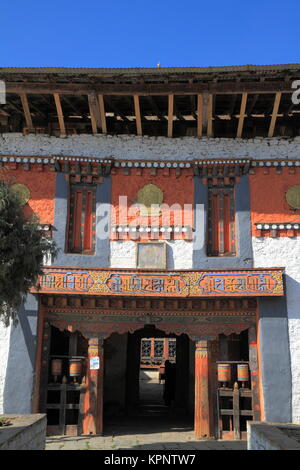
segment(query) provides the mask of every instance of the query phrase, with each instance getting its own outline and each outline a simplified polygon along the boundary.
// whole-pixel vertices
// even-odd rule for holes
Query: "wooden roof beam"
[[[101,122],[100,117],[99,104],[97,100],[97,96],[93,93],[88,95],[88,99],[90,114],[93,135],[98,133],[98,129],[101,129]]]
[[[276,120],[278,116],[278,112],[281,98],[282,93],[281,92],[277,92],[275,96],[273,107],[272,117],[271,120],[268,133],[268,137],[273,137],[276,123]]]
[[[104,96],[101,94],[98,95],[99,108],[101,124],[101,129],[103,134],[107,134],[107,127],[105,109]]]
[[[212,94],[208,94],[207,97],[207,136],[209,137],[213,137],[213,100],[214,98]]]
[[[25,116],[26,125],[29,129],[33,129],[33,124],[28,101],[27,96],[25,93],[21,93],[20,96],[24,114]]]
[[[291,86],[292,81],[283,81],[227,82],[200,82],[191,84],[189,83],[173,83],[145,84],[141,83],[133,84],[107,84],[95,83],[91,84],[85,83],[58,83],[42,82],[38,83],[18,82],[6,82],[6,90],[7,94],[11,93],[22,94],[49,94],[58,93],[62,94],[85,95],[93,93],[101,93],[105,95],[132,95],[136,94],[141,95],[167,95],[171,93],[181,95],[191,95],[204,93],[219,94],[240,94],[245,92],[253,94],[257,93],[272,94],[279,92],[292,94],[293,90]]]
[[[204,136],[206,135],[210,137],[213,136],[213,95],[211,94],[204,93],[199,95],[198,94],[197,111],[198,116],[197,121],[197,133],[198,137]]]
[[[238,124],[237,135],[238,138],[242,137],[243,128],[244,122],[244,120],[246,116],[245,112],[246,110],[247,100],[248,94],[243,92],[242,97],[240,111]]]
[[[205,120],[203,102],[203,95],[201,94],[197,96],[197,136],[200,137],[201,137],[203,133],[203,129]]]
[[[60,96],[58,93],[54,93],[54,98],[57,114],[58,119],[59,123],[60,131],[60,135],[65,136],[66,134],[66,130],[65,126],[64,117],[61,104]]]
[[[141,117],[140,106],[139,97],[138,95],[134,95],[134,105],[136,121],[136,128],[137,134],[138,136],[142,136],[142,128]]]
[[[173,128],[174,110],[174,94],[170,94],[169,96],[168,94],[168,117],[167,136],[169,137],[173,137]]]

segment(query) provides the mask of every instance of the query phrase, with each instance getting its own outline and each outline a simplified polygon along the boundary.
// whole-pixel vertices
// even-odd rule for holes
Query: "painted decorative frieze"
[[[94,269],[84,270],[73,268],[44,268],[44,275],[39,278],[39,293],[58,293],[104,295],[113,294],[117,295],[152,296],[178,296],[183,297],[194,296],[198,297],[221,296],[276,296],[284,295],[283,282],[283,269],[261,269],[242,271],[235,270],[229,271],[185,271],[167,272],[155,271],[108,270]]]

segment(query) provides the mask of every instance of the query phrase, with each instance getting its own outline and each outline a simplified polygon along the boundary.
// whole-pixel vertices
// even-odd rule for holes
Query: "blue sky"
[[[45,1],[41,0],[13,1],[3,0],[0,11],[1,19],[0,66],[33,67],[41,66],[90,67],[155,67],[158,62],[163,66],[211,66],[256,64],[299,63],[300,0],[238,0],[227,1],[177,0],[112,0],[108,1],[98,0],[55,0]]]

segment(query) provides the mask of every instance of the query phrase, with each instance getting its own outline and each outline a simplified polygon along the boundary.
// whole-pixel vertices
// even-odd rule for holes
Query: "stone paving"
[[[109,450],[113,451],[120,450],[224,450],[247,450],[247,441],[198,440],[194,437],[194,433],[190,423],[185,423],[168,419],[146,418],[135,419],[135,420],[111,423],[106,426],[106,430],[103,436],[80,436],[76,437],[64,436],[52,436],[47,438],[46,445],[46,450]]]

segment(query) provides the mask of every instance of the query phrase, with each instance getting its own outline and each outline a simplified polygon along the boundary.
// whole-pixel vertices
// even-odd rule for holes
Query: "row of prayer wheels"
[[[225,386],[224,384],[231,381],[231,364],[221,363],[223,364],[218,364],[218,369],[217,367],[218,375],[218,380],[219,382],[223,382],[223,386]],[[242,382],[242,386],[244,386],[245,382],[249,382],[249,369],[248,364],[237,364],[237,381]]]
[[[69,376],[72,377],[75,382],[77,380],[76,379],[82,375],[82,359],[80,358],[70,358],[69,361]],[[54,377],[55,382],[57,381],[57,377],[58,377],[62,375],[63,361],[62,359],[53,359],[51,362],[51,373]]]

